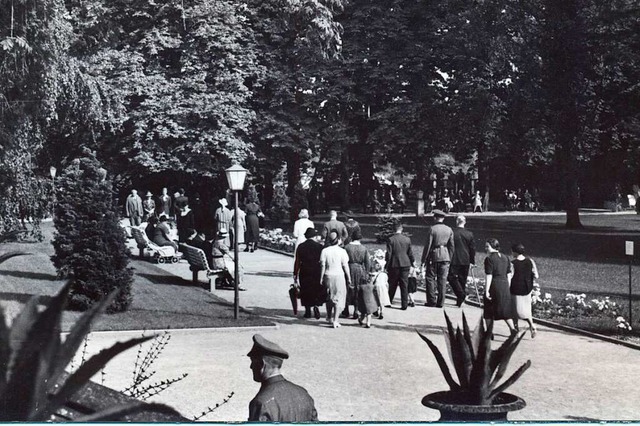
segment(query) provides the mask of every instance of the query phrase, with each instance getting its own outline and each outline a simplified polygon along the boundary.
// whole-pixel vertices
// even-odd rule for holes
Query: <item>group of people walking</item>
[[[358,223],[351,214],[347,212],[348,220],[344,222],[338,220],[336,211],[330,211],[330,220],[325,223],[319,235],[314,225],[308,218],[308,211],[302,210],[294,227],[294,236],[298,237],[302,227],[306,226],[303,236],[305,240],[297,245],[295,253],[294,270],[294,281],[300,287],[301,303],[305,308],[304,318],[311,318],[311,309],[316,319],[320,319],[319,307],[326,303],[326,320],[334,328],[340,328],[340,317],[357,319],[362,326],[370,328],[372,315],[383,318],[383,307],[390,305],[386,274],[384,270],[385,261],[378,256],[371,258],[366,247],[361,244],[362,232]],[[353,315],[349,314],[353,306]],[[321,237],[325,242],[319,243]]]
[[[434,224],[429,228],[419,267],[413,252],[410,238],[404,234],[402,223],[396,222],[395,233],[387,240],[385,256],[372,256],[361,242],[362,234],[360,226],[350,213],[346,222],[338,221],[336,211],[330,212],[330,220],[325,223],[319,236],[305,209],[301,211],[300,218],[294,226],[294,236],[298,239],[294,264],[294,279],[300,290],[305,319],[314,316],[320,318],[319,307],[326,302],[326,320],[335,328],[340,327],[339,317],[357,319],[363,325],[370,328],[372,315],[383,319],[382,308],[390,305],[399,287],[402,311],[415,305],[412,293],[416,291],[416,275],[421,274],[426,280],[426,306],[440,308],[444,306],[447,283],[456,295],[456,304],[459,308],[466,301],[466,284],[471,268],[475,266],[476,251],[474,234],[466,226],[465,215],[457,215],[455,229],[443,224],[446,214],[437,208],[433,212]],[[512,332],[517,331],[518,318],[527,321],[533,338],[536,334],[531,312],[531,293],[538,274],[535,262],[525,255],[525,248],[521,243],[512,246],[513,260],[500,252],[499,242],[495,239],[488,239],[485,246],[487,254],[484,263],[486,282],[484,294],[484,317],[487,321],[504,320]],[[354,312],[350,316],[351,305]]]

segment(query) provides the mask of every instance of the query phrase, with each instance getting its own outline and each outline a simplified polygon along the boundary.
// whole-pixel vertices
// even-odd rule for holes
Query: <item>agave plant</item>
[[[93,356],[71,374],[65,373],[65,368],[71,361],[90,329],[90,325],[94,318],[105,310],[116,296],[116,291],[110,294],[83,314],[74,325],[65,340],[61,340],[61,318],[70,288],[70,281],[53,297],[44,310],[39,311],[37,296],[28,301],[9,327],[6,323],[4,311],[0,308],[0,421],[46,421],[51,419],[75,393],[86,385],[92,376],[101,370],[113,357],[126,350],[154,337],[153,335],[117,343]],[[80,421],[118,420],[127,415],[143,411],[153,411],[176,415],[177,411],[163,404],[147,404],[137,401],[130,404],[112,407],[107,410],[76,419]],[[28,254],[20,252],[0,254],[0,263],[13,257]]]
[[[530,359],[514,372],[510,377],[500,384],[499,383],[505,374],[510,359],[525,333],[513,334],[496,350],[491,350],[492,323],[485,329],[482,317],[473,333],[470,332],[466,318],[463,312],[463,329],[458,326],[455,329],[445,311],[447,330],[444,334],[451,360],[458,378],[458,383],[454,379],[442,354],[429,338],[418,332],[420,336],[427,344],[433,353],[444,377],[453,393],[459,394],[459,400],[471,405],[491,405],[496,397],[521,377],[531,364]]]

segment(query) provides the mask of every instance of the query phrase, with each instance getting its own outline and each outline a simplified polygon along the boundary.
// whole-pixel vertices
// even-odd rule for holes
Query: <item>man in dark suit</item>
[[[426,244],[421,259],[421,263],[425,274],[427,286],[427,300],[425,306],[442,308],[444,304],[445,292],[450,263],[454,250],[454,241],[453,232],[451,228],[444,224],[445,213],[436,208],[433,212],[435,223],[430,229]]]
[[[337,220],[337,212],[334,210],[330,210],[330,220],[324,223],[321,236],[325,240],[324,247],[327,247],[329,243],[328,235],[333,231],[337,233],[341,241],[341,245],[343,245],[348,236],[348,232],[346,227],[344,223]]]
[[[415,267],[415,260],[412,251],[410,238],[403,234],[403,228],[402,224],[398,222],[395,227],[395,234],[390,237],[387,243],[385,259],[387,272],[389,281],[389,297],[392,303],[398,286],[400,287],[401,301],[401,309],[406,311],[408,304],[408,277],[411,267]]]
[[[313,399],[304,388],[287,381],[281,374],[280,369],[284,359],[288,358],[289,354],[277,344],[266,339],[257,333],[253,338],[254,345],[248,355],[252,361],[250,367],[253,373],[253,380],[262,384],[256,396],[252,399],[249,405],[249,416],[248,421],[265,422],[318,422],[317,413]]]
[[[466,284],[470,266],[471,264],[475,264],[475,245],[473,233],[465,228],[466,220],[465,215],[458,215],[456,218],[456,228],[453,229],[454,241],[454,251],[452,256],[448,278],[449,283],[457,297],[457,306],[460,307],[464,302],[466,298]]]
[[[294,283],[298,284],[298,276],[299,278],[300,295],[301,303],[305,308],[304,318],[310,318],[311,314],[311,308],[313,308],[315,318],[320,320],[320,313],[318,307],[324,303],[326,298],[326,291],[321,282],[321,272],[320,259],[323,246],[316,241],[317,232],[313,227],[309,227],[304,234],[306,241],[299,244],[295,252],[294,269]]]

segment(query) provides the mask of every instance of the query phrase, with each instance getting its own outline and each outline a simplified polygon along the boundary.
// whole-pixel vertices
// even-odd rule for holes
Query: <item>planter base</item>
[[[523,409],[526,405],[525,401],[517,396],[507,393],[502,393],[497,396],[494,404],[490,405],[469,405],[461,401],[459,395],[450,391],[442,391],[433,393],[425,396],[422,400],[422,404],[430,408],[439,410],[441,415],[440,422],[475,421],[507,421],[507,416],[508,412]]]

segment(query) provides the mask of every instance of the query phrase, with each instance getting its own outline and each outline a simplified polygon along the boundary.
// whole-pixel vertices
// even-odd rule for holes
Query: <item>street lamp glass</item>
[[[50,168],[50,174],[53,180],[55,178],[57,170],[56,167],[52,166]]]
[[[237,164],[225,170],[228,183],[229,187],[232,191],[239,191],[243,190],[244,186],[245,179],[248,171],[241,166]]]

